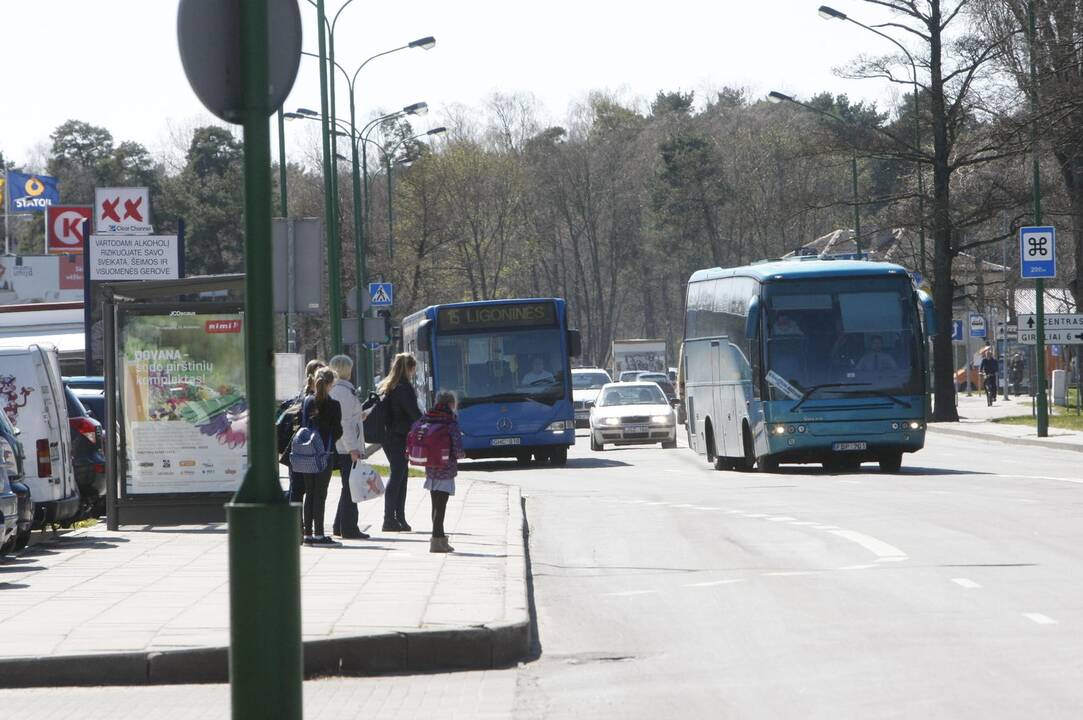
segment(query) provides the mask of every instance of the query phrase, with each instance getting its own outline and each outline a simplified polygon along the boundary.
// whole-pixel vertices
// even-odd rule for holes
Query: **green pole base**
[[[302,720],[303,649],[301,635],[300,574],[299,552],[301,537],[300,505],[295,504],[227,503],[226,509],[229,532],[230,643],[229,658],[233,720],[280,718],[284,720]]]

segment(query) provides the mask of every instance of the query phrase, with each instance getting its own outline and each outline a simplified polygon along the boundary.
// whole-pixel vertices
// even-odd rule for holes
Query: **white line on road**
[[[952,582],[964,588],[971,589],[978,589],[982,587],[979,583],[966,578],[952,578]]]
[[[746,518],[756,518],[756,519],[769,517],[765,514],[753,513],[744,513]]]
[[[684,587],[696,588],[711,587],[729,584],[744,582],[744,579],[728,579],[724,580],[710,581],[686,584]]]
[[[846,530],[835,530],[830,532],[832,534],[851,541],[860,545],[879,557],[906,557],[906,553],[895,547],[887,543],[865,534],[854,531]]]
[[[816,524],[813,529],[822,530],[836,530],[841,529],[837,526],[831,525],[826,525]]]
[[[657,593],[657,590],[633,590],[629,591],[624,591],[607,593],[603,593],[602,596],[623,597]]]
[[[692,509],[697,507],[691,504],[674,504],[670,507],[676,508],[680,508],[685,509],[683,508]]]
[[[1075,478],[1070,478],[1047,476],[1032,476],[1008,474],[996,474],[995,477],[1006,479],[1024,479],[1061,481],[1074,483],[1083,484],[1083,479]]]
[[[1038,624],[1042,624],[1046,625],[1057,624],[1057,621],[1043,614],[1037,613],[1023,613],[1023,616]]]
[[[774,517],[769,517],[767,521],[776,522],[783,522],[794,521],[796,518],[785,516],[778,516]]]
[[[813,526],[820,525],[820,523],[816,521],[803,521],[791,520],[789,523],[798,526]]]
[[[721,508],[706,506],[691,506],[690,509],[698,510],[703,511],[717,511]]]
[[[836,570],[848,571],[851,570],[860,570],[873,568],[880,567],[875,564],[860,564],[856,565],[844,566],[836,568]]]
[[[807,571],[778,571],[761,573],[763,576],[770,577],[783,577],[796,576],[815,575],[820,573],[820,571],[805,570]]]

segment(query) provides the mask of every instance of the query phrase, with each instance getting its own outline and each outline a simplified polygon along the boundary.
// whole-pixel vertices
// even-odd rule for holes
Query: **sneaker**
[[[364,532],[360,531],[354,531],[339,535],[344,539],[353,539],[366,540],[370,538],[370,535]]]
[[[312,545],[316,542],[314,536],[307,535],[302,538],[302,545]]]
[[[402,529],[399,524],[395,521],[384,521],[382,528],[382,532],[400,532]]]
[[[330,537],[324,536],[319,536],[313,539],[313,545],[324,546],[337,546],[341,544]]]

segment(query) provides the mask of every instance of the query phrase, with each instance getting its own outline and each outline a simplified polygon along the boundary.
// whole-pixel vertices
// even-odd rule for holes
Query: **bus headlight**
[[[546,430],[554,432],[562,432],[568,429],[574,428],[574,421],[569,421],[563,420],[561,421],[556,421],[551,423],[547,426]]]
[[[785,425],[776,425],[773,430],[776,435],[781,435],[785,434],[786,430]]]
[[[917,430],[923,427],[922,423],[915,421],[911,421],[909,424],[909,428],[912,430]]]

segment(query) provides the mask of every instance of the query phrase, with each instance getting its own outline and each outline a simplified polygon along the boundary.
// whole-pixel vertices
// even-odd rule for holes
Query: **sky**
[[[892,48],[883,40],[847,22],[822,20],[817,14],[818,0],[565,0],[409,0],[376,2],[355,0],[341,13],[335,31],[336,60],[351,71],[369,56],[430,34],[438,39],[434,50],[409,49],[372,61],[358,77],[358,116],[364,118],[423,99],[433,110],[414,124],[419,131],[440,124],[442,109],[457,105],[480,107],[493,92],[534,94],[551,122],[560,123],[572,105],[594,90],[609,90],[624,98],[648,101],[660,90],[695,91],[699,100],[724,86],[747,88],[756,96],[775,89],[802,97],[826,90],[884,104],[897,92],[882,81],[841,79],[832,72],[862,54],[887,54]],[[70,118],[109,128],[116,142],[134,139],[156,153],[175,152],[186,129],[213,121],[189,87],[176,49],[177,0],[0,0],[0,21],[4,25],[3,100],[0,104],[0,152],[21,166],[40,171],[53,128]],[[302,57],[299,74],[284,108],[320,108],[317,61]],[[287,129],[287,155],[293,162],[313,147],[316,123],[294,121]],[[833,0],[833,6],[868,23],[885,16],[863,0]],[[315,8],[300,0],[305,51],[317,51]],[[338,115],[347,118],[349,109],[345,80],[339,79]],[[342,0],[327,0],[329,15],[342,6]]]

